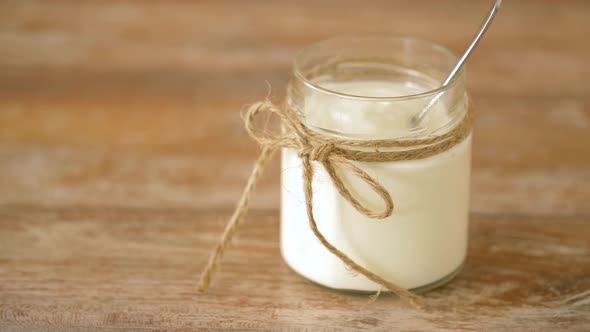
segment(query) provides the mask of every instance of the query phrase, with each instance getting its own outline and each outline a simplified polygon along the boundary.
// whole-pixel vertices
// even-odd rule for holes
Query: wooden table
[[[281,260],[278,248],[279,166],[276,161],[259,185],[250,214],[209,293],[195,295],[195,282],[242,189],[258,150],[243,129],[239,113],[243,106],[263,98],[271,90],[277,101],[282,98],[294,53],[308,43],[333,35],[355,32],[389,32],[429,38],[460,52],[487,9],[489,1],[432,0],[424,1],[162,1],[1,1],[0,5],[0,331],[184,330],[206,329],[363,329],[421,331],[453,330],[582,331],[590,330],[590,68],[590,1],[507,0],[494,26],[469,63],[469,88],[480,110],[474,140],[470,245],[465,268],[455,281],[426,295],[426,302],[439,310],[423,313],[386,294],[370,305],[367,296],[339,293],[313,285],[291,272]]]

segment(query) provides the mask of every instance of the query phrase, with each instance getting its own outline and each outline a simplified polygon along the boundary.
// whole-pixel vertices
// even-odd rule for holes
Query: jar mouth
[[[444,92],[450,89],[459,81],[463,74],[465,68],[461,68],[450,82],[445,86],[441,86],[421,92],[413,94],[392,96],[367,96],[344,93],[327,88],[320,83],[316,83],[307,75],[303,73],[301,61],[305,56],[324,45],[330,43],[349,40],[370,40],[368,39],[387,41],[397,41],[401,42],[421,44],[444,54],[450,58],[456,63],[458,60],[458,56],[447,48],[439,44],[426,39],[412,37],[383,34],[357,34],[353,35],[345,35],[324,39],[309,45],[305,47],[297,53],[293,61],[293,75],[309,88],[327,94],[329,94],[348,99],[375,101],[400,101],[414,99],[419,99],[431,97]]]

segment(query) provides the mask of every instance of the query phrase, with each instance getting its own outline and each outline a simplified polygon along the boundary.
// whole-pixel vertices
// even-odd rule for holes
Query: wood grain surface
[[[269,168],[257,189],[250,213],[210,291],[202,296],[194,292],[195,282],[242,189],[258,150],[242,128],[240,110],[270,93],[275,100],[281,100],[294,54],[309,43],[338,34],[386,32],[432,39],[460,53],[489,6],[489,1],[434,0],[412,1],[283,1],[85,1],[65,0],[47,1],[0,1],[0,331],[123,331],[229,329],[395,330],[414,331],[479,330],[484,331],[590,331],[590,84],[590,1],[507,0],[489,33],[468,62],[468,86],[479,111],[474,136],[470,245],[465,268],[453,282],[426,295],[426,302],[436,310],[421,313],[388,294],[369,304],[367,295],[340,293],[311,284],[288,269],[279,255],[279,160]]]

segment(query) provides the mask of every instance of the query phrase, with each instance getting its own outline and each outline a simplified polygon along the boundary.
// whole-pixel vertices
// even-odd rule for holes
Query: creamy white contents
[[[443,278],[460,267],[465,257],[467,245],[471,141],[471,136],[449,150],[425,159],[412,161],[358,164],[390,192],[395,205],[393,215],[383,220],[371,219],[356,211],[336,190],[322,167],[315,163],[314,192],[314,214],[320,230],[330,242],[361,265],[389,280],[409,289],[425,286]],[[281,250],[285,261],[297,272],[315,282],[333,288],[370,291],[377,291],[380,286],[348,270],[341,261],[322,246],[310,230],[304,205],[301,162],[294,150],[283,149],[282,156]],[[408,135],[409,117],[423,107],[424,101],[397,103],[380,103],[338,98],[317,94],[306,98],[304,109],[306,124],[330,131],[342,132],[364,139],[384,139]],[[420,88],[393,82],[358,81],[354,82],[323,84],[328,89],[353,95],[376,96],[409,95],[420,92]],[[423,120],[423,128],[415,131],[418,136],[440,131],[452,124],[444,106],[439,105]],[[365,184],[346,172],[340,172],[348,188],[369,206],[381,208],[384,204]],[[465,107],[465,103],[458,102],[454,107]]]

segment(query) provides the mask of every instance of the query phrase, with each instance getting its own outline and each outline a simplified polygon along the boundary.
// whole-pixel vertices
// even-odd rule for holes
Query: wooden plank
[[[38,97],[16,102],[0,102],[0,147],[0,187],[0,201],[27,204],[39,203],[62,206],[72,204],[99,205],[166,206],[230,208],[234,205],[248,176],[258,150],[245,132],[239,115],[240,101],[229,99],[223,102],[166,97],[115,99],[80,99]],[[482,98],[477,100],[478,118],[474,133],[472,207],[474,212],[523,213],[559,215],[590,214],[590,104],[587,99],[566,98],[540,101],[533,98]],[[279,205],[280,165],[276,159],[256,191],[253,204],[256,208],[277,209]]]
[[[238,89],[247,92],[249,85],[266,80],[276,84],[289,73],[291,60],[296,52],[309,43],[338,34],[376,32],[415,36],[434,40],[447,46],[456,52],[462,51],[489,5],[488,1],[423,1],[413,5],[400,1],[373,1],[370,5],[357,1],[327,1],[320,4],[316,1],[230,2],[221,1],[203,2],[176,1],[172,3],[153,1],[146,3],[138,1],[82,2],[69,0],[48,3],[41,1],[5,1],[0,6],[0,88],[19,92],[84,89],[90,86],[117,94],[127,94],[140,87],[164,87],[169,83],[179,82],[173,89],[192,94],[217,85],[224,96],[227,92],[227,83],[243,78]],[[587,96],[590,92],[589,84],[582,84],[590,74],[590,46],[583,42],[590,33],[590,3],[582,0],[552,1],[506,1],[494,26],[469,63],[472,91],[478,94],[544,96]]]
[[[278,215],[274,212],[254,211],[225,260],[222,269],[209,292],[203,295],[196,295],[193,290],[197,276],[222,228],[227,212],[186,209],[113,209],[78,207],[49,209],[21,205],[0,207],[0,328],[73,330],[114,329],[130,330],[216,328],[260,329],[279,328],[352,329],[357,328],[443,331],[458,329],[527,331],[542,330],[586,330],[590,321],[590,245],[586,235],[590,233],[590,220],[586,217],[559,218],[506,215],[473,214],[469,252],[464,271],[451,284],[425,295],[432,312],[419,312],[387,294],[382,296],[374,303],[368,304],[368,295],[344,294],[319,287],[306,281],[287,268],[280,257],[278,245]]]

